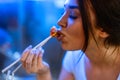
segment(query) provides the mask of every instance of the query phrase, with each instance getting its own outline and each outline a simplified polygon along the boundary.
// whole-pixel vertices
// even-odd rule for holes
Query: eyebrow
[[[70,5],[64,5],[64,7],[67,7],[71,9],[78,9],[79,7],[78,6]]]

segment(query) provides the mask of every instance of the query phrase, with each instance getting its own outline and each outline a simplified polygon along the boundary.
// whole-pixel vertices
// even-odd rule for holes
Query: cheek
[[[74,26],[73,24],[68,30],[70,43],[71,45],[72,46],[76,49],[82,49],[82,48],[84,44],[85,39],[84,34],[83,25],[82,27],[82,22],[77,22],[77,20],[75,24],[74,22]],[[74,45],[73,46],[73,44],[74,44]]]
[[[77,20],[72,24],[71,24],[68,30],[68,33],[72,36],[78,39],[79,38],[84,38],[84,32],[82,22],[81,20]]]
[[[77,29],[76,32],[77,33],[70,34],[74,36],[73,37],[71,40],[73,41],[72,44],[76,45],[73,47],[76,47],[78,49],[82,49],[84,44],[84,42],[85,40],[83,31],[81,29]]]

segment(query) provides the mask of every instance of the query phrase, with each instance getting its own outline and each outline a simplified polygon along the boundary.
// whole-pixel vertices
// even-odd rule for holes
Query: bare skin
[[[110,46],[106,48],[104,44],[104,40],[109,36],[107,33],[102,31],[102,29],[96,29],[94,26],[96,18],[89,2],[88,1],[88,6],[87,6],[90,16],[91,23],[94,35],[97,42],[97,45],[92,35],[90,33],[90,40],[87,48],[85,52],[85,56],[84,59],[86,75],[87,80],[116,80],[120,72],[120,50],[119,46],[118,48],[117,48],[113,46]],[[85,40],[83,27],[82,23],[81,14],[78,9],[79,8],[74,8],[78,5],[76,0],[67,0],[65,4],[65,12],[61,18],[60,19],[58,23],[61,27],[60,36],[56,38],[61,42],[61,44],[62,48],[66,50],[75,50],[82,49]],[[36,73],[37,75],[37,80],[52,80],[52,79],[48,64],[42,61],[42,49],[40,49],[32,50],[32,47],[28,47],[23,53],[21,60],[24,67],[28,73]],[[59,80],[75,80],[74,76],[73,74],[68,72],[63,68],[62,68]],[[75,7],[73,8],[74,5]]]

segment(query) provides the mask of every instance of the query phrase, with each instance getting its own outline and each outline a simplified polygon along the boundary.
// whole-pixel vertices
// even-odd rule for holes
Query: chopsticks
[[[52,38],[52,36],[50,36],[48,37],[41,42],[32,49],[36,49],[43,46],[45,43],[48,43],[46,42]],[[20,58],[18,59],[5,68],[2,70],[2,74],[3,73],[5,72],[13,66],[20,61]],[[13,72],[15,72],[22,66],[21,63],[18,68],[15,68],[17,69]]]

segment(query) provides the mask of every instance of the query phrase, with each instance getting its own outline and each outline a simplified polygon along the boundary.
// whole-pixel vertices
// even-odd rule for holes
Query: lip
[[[58,29],[57,33],[57,37],[55,37],[59,40],[57,41],[62,41],[64,36],[65,36],[60,29],[59,31]]]

